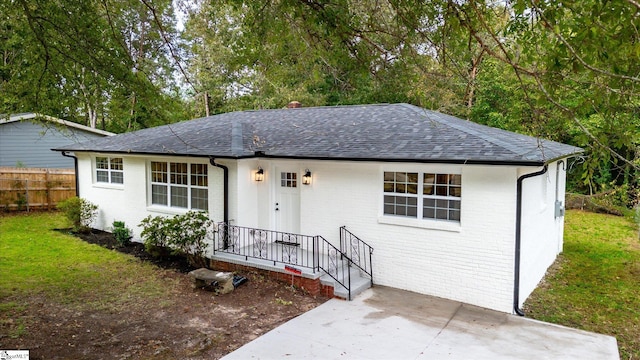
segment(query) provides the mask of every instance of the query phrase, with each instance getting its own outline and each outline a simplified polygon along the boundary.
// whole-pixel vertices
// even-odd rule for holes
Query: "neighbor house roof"
[[[580,148],[485,126],[433,111],[406,104],[360,105],[243,111],[233,112],[122,134],[57,149],[63,151],[194,156],[203,156],[219,158],[240,158],[263,157],[283,158],[460,163],[541,165],[553,160],[582,152]]]
[[[93,133],[105,136],[110,136],[115,134],[110,132],[109,132],[98,129],[93,128],[76,123],[53,117],[46,115],[39,114],[35,113],[22,113],[18,114],[11,114],[7,119],[6,115],[0,115],[0,125],[5,124],[21,121],[28,120],[41,120],[49,122],[55,124],[69,127]]]

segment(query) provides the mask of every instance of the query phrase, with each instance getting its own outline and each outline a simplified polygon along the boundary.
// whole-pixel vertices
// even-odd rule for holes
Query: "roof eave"
[[[35,120],[42,119],[53,123],[78,129],[84,131],[101,135],[106,136],[112,136],[117,134],[99,129],[92,128],[87,126],[51,116],[38,113],[25,113],[15,115],[6,120],[0,121],[0,124],[6,124],[28,120]]]
[[[563,155],[550,159],[544,161],[540,160],[496,160],[474,159],[423,159],[401,158],[383,158],[361,157],[342,157],[320,156],[301,156],[285,155],[267,154],[260,152],[254,154],[240,155],[216,154],[195,154],[173,153],[140,152],[85,149],[71,149],[57,148],[52,151],[69,152],[100,153],[111,154],[159,156],[210,158],[240,160],[245,159],[258,158],[277,159],[300,160],[339,161],[376,162],[399,163],[421,163],[475,165],[527,166],[543,166],[558,160],[576,156],[583,151]]]

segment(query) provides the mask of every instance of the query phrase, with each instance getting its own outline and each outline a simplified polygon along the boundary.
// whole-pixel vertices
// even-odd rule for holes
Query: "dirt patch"
[[[160,302],[136,303],[117,310],[73,310],[60,304],[38,297],[18,300],[24,305],[11,311],[10,318],[24,323],[19,326],[9,324],[12,329],[24,327],[24,331],[9,333],[5,332],[9,326],[0,326],[0,349],[30,349],[31,359],[176,359],[180,358],[199,359],[218,359],[288,320],[316,307],[328,299],[310,296],[301,290],[253,272],[241,273],[249,280],[229,294],[221,295],[193,288],[192,281],[185,273],[194,269],[180,257],[158,260],[145,253],[143,245],[135,243],[125,247],[119,247],[110,233],[96,231],[82,236],[86,241],[133,255],[141,259],[155,263],[168,282],[177,283],[169,295],[170,305]]]

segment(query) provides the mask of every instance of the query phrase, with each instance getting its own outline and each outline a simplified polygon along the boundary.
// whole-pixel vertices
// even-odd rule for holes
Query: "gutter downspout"
[[[62,151],[62,155],[66,157],[73,158],[74,160],[75,180],[76,193],[76,197],[80,197],[79,192],[79,188],[78,169],[78,160],[76,156],[74,155],[69,155],[69,152],[65,151]]]
[[[556,218],[564,216],[564,203],[559,198],[559,187],[560,167],[562,163],[562,171],[566,171],[565,160],[559,160],[556,165],[556,173],[555,196],[555,200],[554,207],[555,205],[554,216],[555,220]]]
[[[516,314],[520,316],[525,316],[523,310],[519,308],[520,275],[521,239],[522,196],[522,186],[525,179],[545,174],[548,169],[548,165],[546,163],[542,170],[520,176],[517,180],[517,196],[516,223],[515,246],[514,284],[513,308]]]
[[[229,222],[229,197],[228,193],[229,183],[229,170],[226,166],[219,164],[215,163],[215,158],[211,157],[210,156],[209,161],[212,166],[220,168],[223,170],[223,202],[223,221],[227,226]],[[223,242],[224,249],[228,249],[228,241],[227,232],[225,232],[225,236]]]

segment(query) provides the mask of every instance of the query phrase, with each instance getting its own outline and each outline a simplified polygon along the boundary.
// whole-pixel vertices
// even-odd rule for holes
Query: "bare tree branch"
[[[161,36],[165,44],[169,50],[172,57],[175,63],[179,69],[185,80],[193,90],[197,93],[199,93],[183,66],[172,43],[168,37],[154,7],[150,4],[148,0],[141,0],[144,5],[151,11],[154,18],[154,21],[158,27]]]

